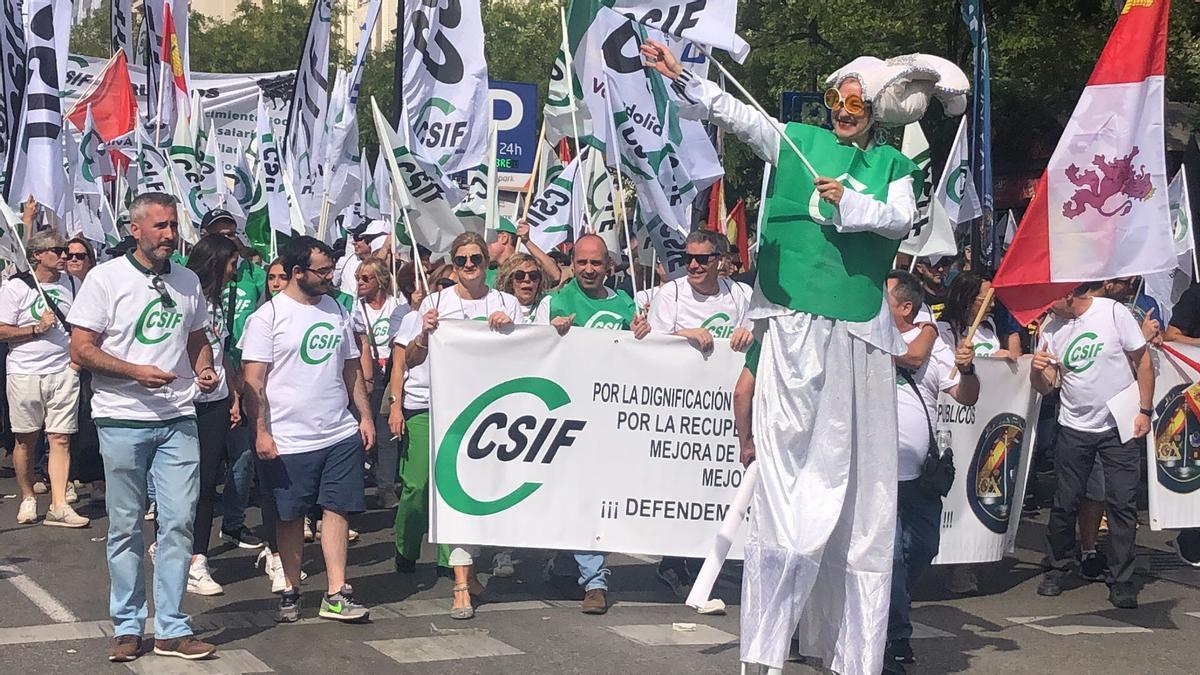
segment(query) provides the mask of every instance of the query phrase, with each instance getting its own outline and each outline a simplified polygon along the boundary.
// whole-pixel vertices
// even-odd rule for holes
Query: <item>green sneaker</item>
[[[319,617],[323,618],[347,622],[355,622],[368,621],[370,612],[368,608],[356,602],[353,597],[353,589],[348,585],[344,585],[339,593],[323,596],[319,612]]]

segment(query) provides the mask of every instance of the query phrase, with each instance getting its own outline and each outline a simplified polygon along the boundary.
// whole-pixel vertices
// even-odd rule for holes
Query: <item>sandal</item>
[[[450,618],[458,620],[465,620],[473,618],[475,614],[475,609],[472,603],[465,607],[452,607],[450,611]],[[456,584],[453,588],[454,593],[463,592],[469,592],[470,584],[464,583],[462,584]]]

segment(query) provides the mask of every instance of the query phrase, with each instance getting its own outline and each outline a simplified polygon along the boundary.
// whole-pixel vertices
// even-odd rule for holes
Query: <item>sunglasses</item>
[[[685,264],[690,265],[693,261],[702,266],[706,266],[718,256],[715,254],[698,254],[684,253],[683,257]]]
[[[356,277],[357,281],[361,282],[368,283],[374,280],[374,276],[368,275],[360,275]]]
[[[172,309],[176,307],[176,303],[169,293],[165,282],[161,276],[154,275],[151,279],[152,288],[158,293],[163,307],[168,309]]]
[[[441,289],[446,289],[454,287],[457,283],[451,279],[447,278],[443,278],[434,282],[437,287]]]
[[[534,283],[539,283],[542,279],[542,273],[539,271],[531,271],[527,272],[523,270],[517,270],[512,273],[512,279],[517,282],[523,282],[527,279]]]
[[[484,259],[483,254],[477,253],[469,256],[459,255],[453,256],[452,260],[454,267],[461,268],[465,267],[468,261],[473,265],[477,267],[483,263]]]
[[[34,253],[47,253],[45,252],[53,253],[58,256],[62,256],[66,255],[67,251],[66,247],[57,246],[55,247],[51,247],[40,249]]]
[[[70,261],[81,261],[88,260],[88,254],[81,252],[76,253],[67,253],[65,257]]]
[[[856,116],[864,114],[866,107],[866,103],[859,95],[853,94],[847,97],[843,97],[840,91],[835,88],[830,88],[825,92],[824,99],[824,103],[827,108],[835,112],[839,109],[843,109],[850,114]]]

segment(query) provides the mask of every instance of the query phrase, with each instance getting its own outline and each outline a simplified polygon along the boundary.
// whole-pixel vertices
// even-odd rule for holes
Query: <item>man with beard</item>
[[[86,278],[69,313],[72,360],[94,373],[92,409],[104,462],[109,527],[106,548],[111,583],[110,604],[115,636],[108,654],[110,662],[129,662],[141,655],[147,608],[143,563],[142,516],[146,505],[148,473],[158,487],[157,552],[155,562],[155,653],[189,659],[206,658],[217,648],[195,638],[181,607],[192,556],[192,523],[199,492],[199,451],[194,402],[197,392],[213,392],[219,381],[206,333],[208,313],[198,277],[186,267],[169,262],[178,242],[178,221],[175,197],[161,193],[142,193],[130,205],[131,233],[136,243],[134,250],[96,267]]]
[[[345,576],[349,515],[365,511],[363,466],[365,449],[373,445],[375,438],[374,420],[364,382],[350,314],[329,297],[334,269],[332,249],[314,238],[302,235],[289,241],[279,256],[290,277],[287,287],[248,318],[241,344],[245,385],[243,404],[253,430],[258,457],[267,462],[265,481],[274,494],[278,517],[276,536],[287,585],[281,597],[277,621],[294,622],[299,619],[304,516],[317,504],[324,509],[322,546],[328,585],[319,609],[319,617],[340,621],[366,621],[370,610],[357,602]],[[359,421],[348,410],[353,401]]]

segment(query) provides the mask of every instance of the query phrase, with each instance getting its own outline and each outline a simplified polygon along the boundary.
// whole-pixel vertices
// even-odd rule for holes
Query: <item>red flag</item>
[[[724,194],[724,183],[722,178],[718,178],[716,182],[710,187],[707,222],[705,229],[725,234],[725,226],[726,212]]]
[[[727,234],[732,235],[733,243],[737,249],[743,270],[749,270],[748,234],[746,222],[745,199],[739,198],[728,217],[729,224],[727,228]]]
[[[91,106],[95,127],[102,140],[107,143],[133,131],[137,122],[137,107],[136,98],[128,71],[126,58],[123,51],[118,51],[106,64],[97,77],[93,88],[79,99],[65,115],[81,133],[86,119],[88,106]]]
[[[565,165],[572,161],[572,154],[571,149],[566,137],[559,140],[558,153],[561,163]]]
[[[1035,320],[1050,304],[1084,282],[1170,270],[1176,265],[1170,224],[1163,126],[1165,64],[1169,0],[1127,0],[1116,24],[1045,171],[993,283],[997,295],[1021,325]]]
[[[171,10],[171,2],[166,2],[164,6],[163,36],[160,55],[162,61],[168,65],[172,73],[175,86],[178,92],[183,94],[186,100],[189,94],[182,58],[182,54]]]

